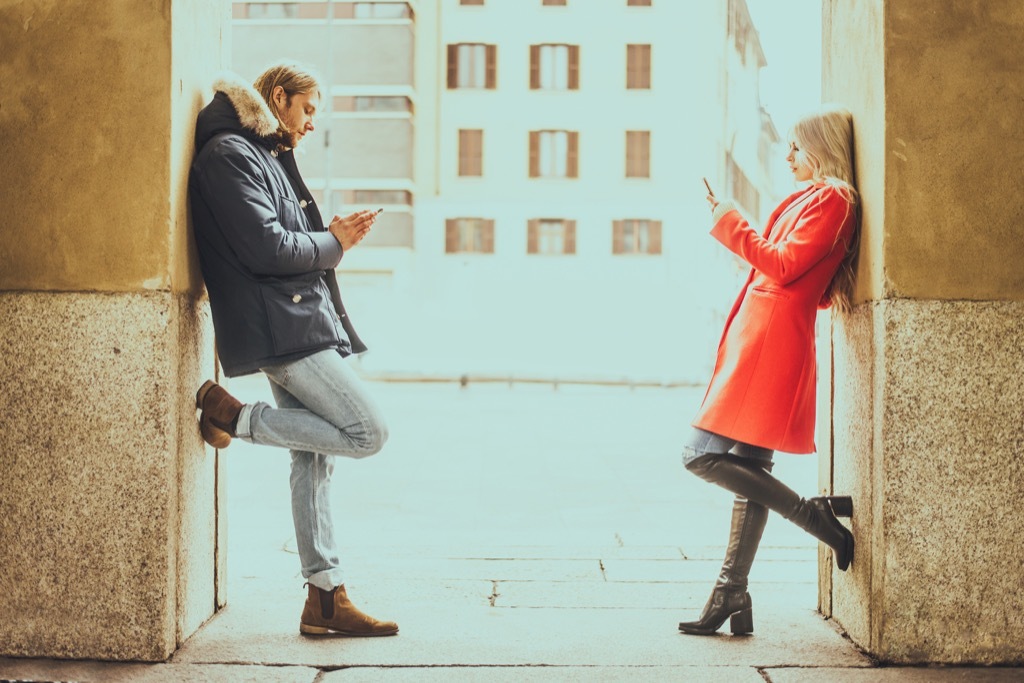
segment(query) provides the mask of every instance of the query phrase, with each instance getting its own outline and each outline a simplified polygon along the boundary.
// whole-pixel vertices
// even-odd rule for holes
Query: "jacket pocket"
[[[278,221],[285,230],[297,232],[309,232],[303,219],[303,213],[298,203],[287,196],[278,196],[276,201],[278,216]]]
[[[781,290],[773,289],[762,286],[750,286],[750,292],[755,295],[781,300],[789,300],[789,295]]]
[[[338,343],[339,337],[331,315],[331,305],[325,288],[319,278],[313,282],[276,281],[260,285],[275,354],[283,355],[307,349]]]

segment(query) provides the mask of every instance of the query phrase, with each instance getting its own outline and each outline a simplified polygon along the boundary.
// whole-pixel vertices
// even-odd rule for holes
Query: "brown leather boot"
[[[200,432],[205,442],[219,449],[226,448],[236,434],[237,420],[243,404],[233,397],[222,387],[211,380],[207,380],[198,391],[196,397],[196,407],[201,410],[200,423]]]
[[[397,634],[399,625],[390,621],[380,621],[367,615],[354,606],[349,599],[344,585],[339,586],[329,592],[308,584],[308,597],[303,610],[300,623],[300,633],[308,635],[337,635],[353,637],[387,636]]]

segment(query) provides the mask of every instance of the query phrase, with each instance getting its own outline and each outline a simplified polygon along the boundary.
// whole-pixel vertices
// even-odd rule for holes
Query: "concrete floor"
[[[11,680],[336,682],[389,681],[717,681],[745,683],[980,681],[996,683],[1024,680],[1022,669],[878,668],[816,612],[816,544],[781,518],[771,518],[751,577],[756,629],[751,637],[689,637],[678,634],[677,621],[698,615],[720,566],[732,497],[684,472],[678,447],[704,390],[551,385],[374,383],[370,386],[390,419],[391,439],[382,454],[360,461],[339,459],[335,473],[334,510],[350,596],[368,613],[400,623],[399,636],[375,639],[311,639],[298,635],[298,619],[305,596],[291,527],[287,453],[236,441],[223,453],[228,459],[228,606],[183,645],[168,663],[154,665],[0,659],[0,677]],[[776,474],[806,496],[816,491],[815,459],[780,454]],[[270,392],[261,378],[245,378],[230,385],[242,400],[267,400]]]

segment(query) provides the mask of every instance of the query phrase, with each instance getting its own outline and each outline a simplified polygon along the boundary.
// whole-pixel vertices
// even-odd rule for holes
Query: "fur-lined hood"
[[[201,111],[197,120],[195,139],[196,149],[200,149],[212,137],[223,132],[238,132],[257,139],[268,147],[276,145],[279,124],[265,100],[252,85],[233,72],[221,72],[213,84],[215,95],[213,101]]]

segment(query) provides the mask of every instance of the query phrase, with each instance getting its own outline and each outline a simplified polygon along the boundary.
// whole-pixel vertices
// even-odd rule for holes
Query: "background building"
[[[328,86],[330,110],[300,163],[326,214],[380,206],[386,209],[370,238],[347,256],[339,273],[353,317],[374,351],[362,359],[364,371],[668,382],[705,381],[723,318],[746,269],[706,234],[710,226],[702,177],[706,177],[720,197],[734,196],[750,216],[763,219],[775,200],[769,170],[778,136],[758,97],[758,72],[766,62],[744,0],[716,3],[627,0],[438,0],[434,2],[235,2],[234,68],[252,78],[287,45],[288,56],[318,65]]]

